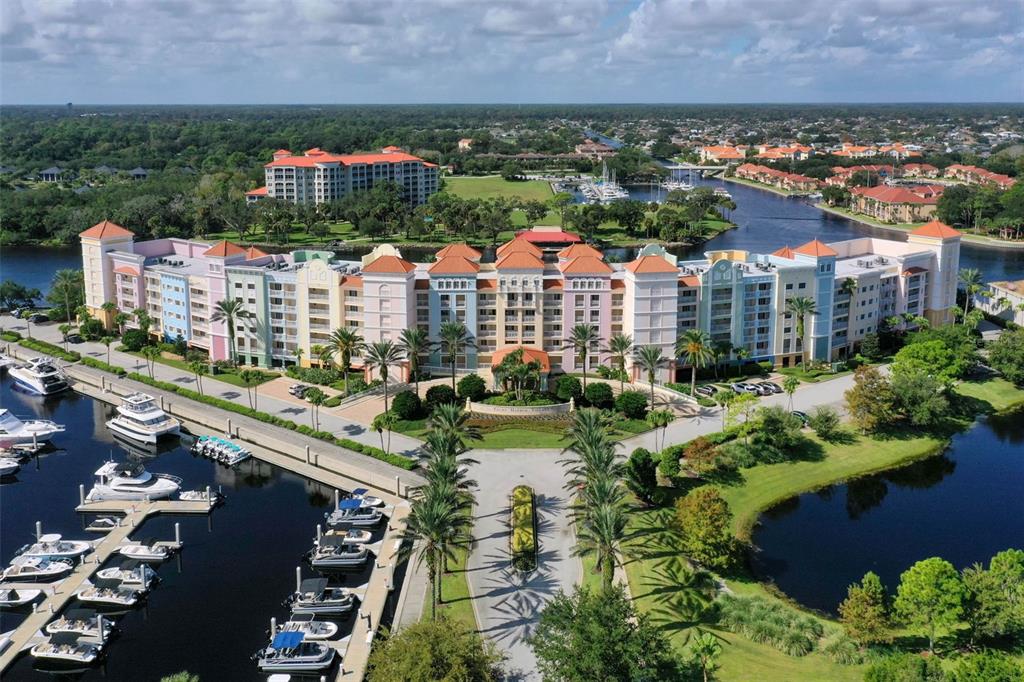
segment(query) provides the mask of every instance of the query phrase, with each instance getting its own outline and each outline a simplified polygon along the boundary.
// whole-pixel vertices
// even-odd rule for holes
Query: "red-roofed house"
[[[253,204],[268,196],[268,190],[266,186],[264,186],[249,191],[245,193],[246,201],[249,204]]]
[[[851,190],[851,208],[855,212],[864,214],[883,222],[896,223],[910,223],[927,221],[935,213],[941,190],[937,191],[933,185],[922,189],[880,185],[872,188],[856,187]]]

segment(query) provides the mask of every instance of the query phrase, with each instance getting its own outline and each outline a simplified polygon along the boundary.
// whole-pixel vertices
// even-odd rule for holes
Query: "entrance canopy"
[[[549,373],[551,368],[550,361],[548,353],[538,348],[522,345],[511,345],[497,349],[492,356],[491,365],[492,368],[497,367],[505,357],[518,350],[523,350],[523,362],[527,363],[535,361],[539,364],[543,373]]]

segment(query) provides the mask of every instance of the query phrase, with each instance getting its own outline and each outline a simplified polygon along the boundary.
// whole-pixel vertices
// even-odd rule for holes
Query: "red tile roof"
[[[570,259],[583,256],[589,256],[603,259],[603,253],[591,246],[583,243],[575,243],[559,251],[557,255],[560,259]]]
[[[129,265],[122,265],[114,268],[113,272],[115,273],[128,275],[136,277],[140,275],[140,271],[137,267]]]
[[[626,285],[624,280],[618,279],[612,279],[610,283],[611,283],[611,290],[617,290],[624,289]]]
[[[524,239],[518,237],[498,247],[495,253],[499,259],[511,253],[523,252],[531,254],[535,256],[540,257],[543,253],[540,249]]]
[[[105,220],[78,234],[80,237],[98,239],[118,237],[133,237],[134,233],[108,220]]]
[[[439,259],[452,256],[457,256],[472,260],[477,260],[483,255],[480,251],[464,243],[452,244],[444,247],[436,253],[436,258]]]
[[[794,259],[794,253],[792,249],[787,245],[775,251],[771,255],[777,256],[789,259]]]
[[[495,367],[508,355],[520,349],[523,350],[522,360],[527,363],[535,360],[540,366],[542,372],[550,372],[550,362],[548,353],[540,349],[533,347],[518,345],[506,346],[496,350],[492,356],[491,363],[491,367]]]
[[[392,255],[386,255],[378,258],[363,268],[363,273],[378,274],[401,274],[410,272],[415,269],[415,265],[405,260]]]
[[[944,239],[958,238],[962,234],[953,228],[937,220],[933,220],[912,231],[910,234],[913,235]]]
[[[498,287],[498,283],[496,279],[477,279],[477,290],[496,290]]]
[[[907,269],[902,272],[902,276],[906,277],[922,273],[927,272],[927,269],[915,266]]]
[[[347,275],[342,278],[340,283],[343,288],[348,288],[361,289],[363,286],[363,280],[361,276],[355,275]]]
[[[266,196],[268,193],[268,187],[264,186],[249,191],[244,194],[247,196]]]
[[[535,244],[552,244],[563,243],[570,244],[584,241],[579,235],[561,230],[524,230],[517,233],[516,239],[524,239]]]
[[[216,243],[203,253],[204,256],[225,258],[234,255],[246,253],[246,250],[242,247],[225,240],[223,240]]]
[[[839,254],[830,247],[817,239],[815,239],[803,245],[794,250],[795,253],[817,257],[837,256]]]
[[[882,203],[905,204],[909,203],[916,204],[936,204],[938,200],[938,195],[924,196],[902,187],[893,187],[880,185],[875,187],[856,187],[850,190],[851,194],[864,196]]]
[[[352,154],[342,155],[325,152],[317,148],[306,150],[305,156],[288,156],[275,159],[265,165],[265,167],[312,167],[318,164],[331,163],[338,163],[346,166],[366,164],[412,162],[422,162],[421,158],[400,152],[395,152],[368,154]]]
[[[678,267],[672,264],[664,258],[660,256],[649,255],[643,256],[627,264],[624,269],[637,274],[670,273],[678,273]]]
[[[540,258],[530,253],[524,252],[513,252],[502,257],[495,265],[496,269],[520,269],[543,270],[544,265]]]
[[[609,274],[614,271],[610,266],[601,259],[591,256],[581,256],[562,263],[559,267],[564,274]]]
[[[679,279],[679,285],[685,288],[695,288],[700,287],[701,283],[700,278],[696,276],[684,276]]]
[[[253,260],[265,257],[270,255],[255,247],[250,246],[246,253],[246,260]]]
[[[454,274],[476,274],[480,269],[480,265],[462,256],[447,256],[439,259],[428,268],[428,273],[441,275]]]

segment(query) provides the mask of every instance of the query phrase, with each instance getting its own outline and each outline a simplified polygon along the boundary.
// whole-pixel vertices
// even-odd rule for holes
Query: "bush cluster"
[[[512,493],[511,518],[511,546],[512,564],[515,569],[522,571],[530,571],[536,567],[536,539],[534,529],[534,502],[532,489],[527,486],[517,486]]]
[[[469,374],[460,379],[457,384],[457,389],[458,397],[462,400],[468,399],[474,402],[481,400],[486,394],[487,390],[485,381],[479,376],[475,374]]]
[[[612,407],[614,400],[613,391],[609,384],[602,382],[593,382],[588,385],[584,393],[584,398],[589,405],[602,409],[607,409]]]
[[[418,395],[413,390],[405,390],[395,395],[391,405],[391,410],[401,420],[409,421],[417,419],[422,416],[423,407],[422,402]]]
[[[812,652],[823,633],[822,625],[815,619],[809,616],[802,615],[780,603],[771,602],[759,597],[739,597],[727,595],[720,598],[719,624],[731,631],[741,634],[757,643],[767,645],[792,656],[803,656]]]
[[[128,373],[124,368],[108,364],[90,357],[84,357],[80,360],[82,365],[90,367],[115,374],[120,377],[123,377]]]
[[[18,342],[23,347],[55,357],[70,362],[78,362],[81,358],[81,354],[75,351],[66,352],[62,347],[43,341],[35,339],[24,339]]]
[[[448,384],[439,384],[429,388],[426,392],[425,397],[425,404],[428,412],[432,412],[437,405],[446,404],[451,404],[457,402],[456,392]]]
[[[624,391],[615,398],[614,405],[616,410],[623,413],[624,416],[631,419],[644,419],[647,412],[647,395],[638,391]]]
[[[11,330],[0,331],[0,339],[10,342],[16,342],[22,339],[22,336],[18,332]]]

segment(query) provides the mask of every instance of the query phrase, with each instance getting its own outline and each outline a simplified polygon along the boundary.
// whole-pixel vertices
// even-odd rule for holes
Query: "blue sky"
[[[789,102],[1024,101],[1024,3],[1019,0],[560,0],[336,0],[4,0],[0,18],[0,102],[5,104],[92,103],[636,102]]]

